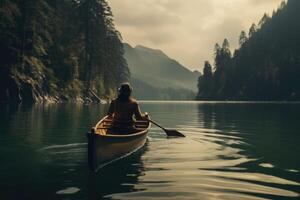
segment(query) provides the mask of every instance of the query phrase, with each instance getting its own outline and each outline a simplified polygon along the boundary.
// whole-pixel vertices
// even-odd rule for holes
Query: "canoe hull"
[[[129,137],[123,138],[115,138],[105,137],[94,134],[88,133],[88,152],[89,166],[91,170],[96,171],[102,167],[112,162],[127,156],[141,148],[145,145],[147,139],[147,135],[148,131],[143,134],[133,137],[127,138]]]
[[[112,122],[108,117],[104,117],[103,119],[98,122],[96,126],[92,129],[91,133],[87,133],[88,141],[88,161],[90,169],[96,172],[102,167],[114,161],[118,160],[131,154],[144,146],[147,140],[148,129],[150,128],[151,124],[147,120],[135,122],[135,126],[138,127],[134,133],[128,134],[114,134],[108,132],[108,128]]]

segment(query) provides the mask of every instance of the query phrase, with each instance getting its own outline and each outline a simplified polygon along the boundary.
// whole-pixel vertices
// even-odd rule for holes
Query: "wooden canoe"
[[[106,116],[99,121],[93,129],[92,127],[91,133],[87,133],[88,139],[88,161],[90,169],[94,171],[98,171],[101,168],[115,161],[125,157],[142,148],[145,144],[147,139],[148,130],[152,124],[148,121],[136,121],[135,124],[136,130],[132,133],[124,133],[120,134],[107,132],[111,125],[113,121]]]

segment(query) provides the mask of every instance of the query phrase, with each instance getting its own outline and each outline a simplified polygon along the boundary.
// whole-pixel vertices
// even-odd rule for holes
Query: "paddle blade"
[[[168,137],[185,137],[185,135],[176,130],[164,129],[164,130],[166,133]]]

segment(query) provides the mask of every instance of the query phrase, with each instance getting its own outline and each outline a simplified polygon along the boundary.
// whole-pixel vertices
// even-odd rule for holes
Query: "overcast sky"
[[[108,0],[113,12],[116,26],[121,33],[124,41],[134,46],[140,44],[151,48],[160,49],[172,58],[175,59],[185,66],[193,70],[201,70],[204,60],[212,60],[214,43],[221,42],[225,37],[229,40],[232,49],[236,48],[238,44],[238,37],[242,29],[247,31],[253,22],[257,23],[266,11],[271,15],[273,10],[277,8],[282,0]]]

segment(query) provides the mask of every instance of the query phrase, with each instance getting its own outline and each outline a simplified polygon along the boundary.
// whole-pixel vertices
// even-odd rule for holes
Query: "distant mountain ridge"
[[[124,45],[125,55],[132,77],[140,83],[143,82],[149,86],[159,89],[174,89],[172,90],[180,89],[180,92],[186,90],[190,92],[193,91],[194,93],[197,89],[197,82],[200,72],[197,71],[193,72],[186,68],[175,60],[168,57],[163,51],[146,47],[139,45],[135,47],[130,46],[129,44],[125,43]]]

